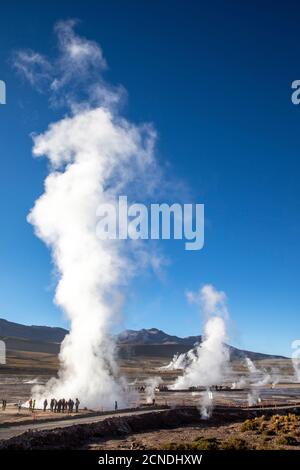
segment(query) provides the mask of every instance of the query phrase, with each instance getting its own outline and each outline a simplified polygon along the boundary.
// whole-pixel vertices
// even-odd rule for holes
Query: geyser
[[[227,339],[226,326],[226,319],[228,315],[226,304],[226,297],[224,292],[218,291],[211,285],[204,285],[197,293],[188,292],[187,297],[190,302],[195,303],[199,305],[204,316],[205,320],[203,340],[199,345],[194,353],[190,358],[191,360],[184,370],[183,375],[178,378],[173,387],[176,389],[182,389],[194,386],[203,386],[208,387],[219,384],[223,379],[229,359],[229,352],[225,343]]]
[[[119,89],[114,89],[105,84],[101,76],[105,63],[100,47],[95,43],[77,36],[74,32],[74,21],[60,22],[56,28],[58,36],[59,56],[53,65],[38,54],[21,51],[16,58],[16,66],[28,77],[46,77],[51,93],[51,102],[61,102],[63,96],[70,111],[60,120],[50,125],[44,133],[34,136],[33,154],[37,157],[46,156],[49,162],[49,173],[45,180],[44,192],[37,200],[28,217],[37,235],[50,248],[57,273],[58,281],[54,301],[65,313],[70,321],[70,332],[63,341],[59,357],[60,367],[58,378],[52,378],[45,387],[37,386],[32,390],[37,400],[48,398],[79,398],[82,406],[111,408],[116,400],[119,406],[125,405],[125,381],[120,377],[114,356],[114,348],[109,331],[120,302],[118,288],[135,270],[128,245],[124,246],[124,242],[99,239],[96,234],[97,210],[99,204],[113,204],[120,192],[131,195],[139,184],[148,195],[154,187],[155,180],[153,150],[155,133],[149,125],[135,126],[118,115],[116,104],[119,98]],[[75,76],[81,92],[76,95],[73,81]],[[38,64],[39,75],[34,75]]]

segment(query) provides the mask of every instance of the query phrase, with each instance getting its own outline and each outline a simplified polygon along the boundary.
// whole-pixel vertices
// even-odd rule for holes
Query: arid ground
[[[125,434],[117,431],[111,436],[102,431],[102,437],[95,437],[92,432],[85,442],[78,443],[78,448],[99,449],[172,449],[178,448],[195,449],[295,449],[300,448],[300,395],[300,384],[295,383],[292,365],[289,359],[269,359],[255,362],[258,368],[267,372],[276,370],[279,379],[276,384],[267,384],[257,387],[260,399],[256,406],[248,407],[250,388],[232,389],[232,382],[248,374],[243,361],[233,361],[227,374],[228,380],[223,384],[223,390],[213,392],[213,404],[212,417],[208,419],[201,419],[201,405],[203,390],[189,390],[177,391],[163,390],[155,392],[155,408],[158,416],[160,408],[192,408],[198,411],[189,424],[188,419],[182,423],[179,418],[169,425],[158,420],[157,427],[152,421],[148,427],[146,416],[136,432],[135,426],[127,423],[128,429]],[[96,420],[105,420],[106,415],[100,418],[98,413],[110,411],[99,408],[94,410],[82,410],[77,414],[59,414],[48,411],[37,410],[33,413],[24,408],[19,411],[16,405],[19,400],[25,401],[30,398],[32,385],[45,383],[49,378],[57,373],[58,362],[56,353],[9,350],[7,365],[2,366],[0,372],[0,399],[5,398],[8,403],[6,410],[0,412],[0,437],[6,438],[10,436],[4,429],[11,430],[11,436],[16,435],[14,426],[22,425],[19,432],[39,425],[40,432],[51,432],[50,428],[59,428],[64,424],[69,428],[78,423],[82,426],[88,426]],[[140,357],[121,359],[121,373],[126,375],[133,388],[138,388],[150,377],[160,377],[163,385],[169,387],[181,371],[171,371],[160,369],[168,362],[165,357]],[[146,392],[139,392],[138,396],[132,401],[131,406],[150,413],[153,408],[149,406]],[[118,420],[118,413],[108,419]],[[216,411],[221,407],[224,412]],[[51,421],[53,425],[46,424]]]

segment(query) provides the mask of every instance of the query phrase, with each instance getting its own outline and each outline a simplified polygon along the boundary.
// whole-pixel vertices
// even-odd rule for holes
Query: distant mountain
[[[119,347],[120,355],[126,358],[138,356],[172,358],[174,354],[186,352],[194,347],[202,341],[202,336],[190,336],[182,338],[174,335],[169,335],[163,331],[156,328],[133,330],[126,330],[116,336]],[[38,326],[29,326],[11,322],[4,319],[0,319],[0,339],[6,340],[8,349],[27,351],[37,351],[53,353],[57,353],[59,349],[59,343],[61,343],[68,332],[66,329],[56,327]],[[271,358],[275,359],[284,357],[243,350],[229,346],[231,359],[242,359],[246,356],[253,360],[266,359]]]
[[[121,353],[123,357],[138,356],[153,356],[168,357],[178,353],[180,354],[192,349],[202,341],[201,335],[195,336],[181,337],[169,335],[161,330],[154,328],[149,329],[135,330],[126,330],[118,335],[117,340],[121,348]],[[246,357],[250,358],[252,360],[271,359],[282,359],[285,357],[238,349],[232,346],[228,345],[231,359],[234,360],[242,359]]]
[[[8,321],[4,319],[0,319],[0,337],[4,338],[6,337],[37,341],[55,343],[61,343],[68,331],[62,328],[55,327],[39,326],[32,325],[30,326],[20,324]]]
[[[191,336],[183,338],[176,336],[169,335],[163,331],[155,328],[150,329],[132,330],[126,330],[121,333],[117,336],[118,343],[123,344],[134,344],[138,345],[151,344],[155,345],[160,344],[181,344],[188,345],[192,347],[195,343],[201,342],[201,336]]]

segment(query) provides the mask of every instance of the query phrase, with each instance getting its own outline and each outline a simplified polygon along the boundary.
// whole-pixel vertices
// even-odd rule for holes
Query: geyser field
[[[6,411],[0,411],[0,446],[18,445],[21,449],[29,437],[21,434],[28,428],[34,428],[38,424],[43,427],[43,423],[46,419],[45,427],[51,434],[51,429],[62,428],[57,446],[65,442],[69,447],[76,444],[76,448],[107,449],[120,449],[166,448],[178,445],[192,446],[194,440],[200,437],[207,440],[199,444],[208,445],[216,439],[222,445],[230,439],[241,439],[254,448],[297,448],[293,446],[279,444],[281,435],[275,434],[266,441],[263,433],[241,431],[244,422],[257,416],[265,416],[267,426],[271,425],[272,416],[294,414],[300,412],[300,385],[295,382],[293,366],[289,359],[266,359],[253,363],[256,369],[271,375],[275,369],[280,379],[276,384],[268,383],[249,387],[252,374],[244,360],[233,361],[230,365],[230,373],[222,385],[223,390],[213,391],[213,403],[210,417],[205,419],[202,408],[208,391],[202,387],[198,390],[171,390],[182,374],[181,370],[170,370],[165,367],[168,363],[165,357],[149,356],[146,349],[146,355],[120,359],[120,371],[136,391],[135,400],[129,405],[136,408],[129,412],[130,418],[143,421],[128,421],[128,415],[119,410],[116,415],[111,415],[112,411],[107,410],[102,417],[97,419],[97,414],[102,412],[102,407],[87,410],[81,409],[78,414],[61,414],[35,410],[34,414],[24,407],[19,413],[17,407],[18,400],[29,399],[33,385],[47,383],[50,377],[58,366],[57,357],[46,353],[36,353],[34,360],[29,358],[30,354],[9,350],[7,369],[0,376],[0,395],[7,398],[8,404]],[[79,424],[78,418],[88,429],[90,425],[84,422],[87,415],[96,421],[101,418],[102,438],[91,437],[83,439],[81,432],[74,441],[75,424]],[[31,448],[42,448],[48,445],[49,437],[43,442],[35,430],[35,441],[30,441]],[[105,416],[110,416],[110,428],[115,421],[116,425],[114,437],[105,429]],[[26,364],[24,375],[17,372],[21,363]],[[231,388],[243,378],[244,386],[236,389]],[[74,426],[64,428],[63,421],[74,422]],[[146,414],[139,417],[136,407]],[[68,434],[71,427],[73,436],[69,441]],[[120,430],[128,427],[125,436]],[[34,371],[39,362],[38,374]],[[54,421],[49,430],[49,421]],[[44,371],[41,366],[44,361],[45,367]],[[251,395],[253,403],[248,402]],[[169,408],[171,416],[166,415]],[[26,422],[25,428],[19,426]],[[155,397],[155,406],[151,405]],[[244,380],[249,380],[248,386]],[[159,382],[161,387],[155,387]],[[13,444],[17,438],[17,444]]]
[[[141,330],[147,339],[131,341],[125,336],[114,334],[131,288],[142,272],[160,275],[165,261],[159,245],[141,237],[126,237],[127,232],[135,233],[121,210],[117,221],[119,237],[104,236],[99,231],[99,216],[103,216],[103,208],[114,208],[117,215],[117,201],[134,203],[138,200],[144,204],[176,195],[181,200],[180,185],[167,178],[156,151],[157,132],[151,123],[133,123],[121,113],[121,104],[126,94],[122,87],[109,84],[103,79],[107,64],[100,45],[75,33],[76,21],[70,20],[56,23],[57,56],[49,58],[28,49],[15,51],[14,66],[32,84],[37,67],[48,95],[50,104],[64,110],[38,134],[32,134],[34,157],[46,159],[48,165],[41,194],[37,196],[27,218],[35,234],[49,249],[55,273],[54,302],[67,319],[69,331],[64,330],[59,339],[44,340],[21,336],[22,325],[10,324],[12,335],[2,335],[7,344],[6,362],[0,368],[0,398],[3,406],[0,412],[0,448],[46,448],[51,443],[52,448],[150,448],[154,446],[173,448],[182,445],[192,449],[215,448],[289,448],[300,444],[299,418],[300,410],[300,360],[239,350],[230,346],[230,310],[226,293],[205,279],[205,272],[201,273],[201,280],[193,279],[193,291],[182,285],[182,298],[197,311],[199,327],[193,337],[183,338],[169,336],[157,329]],[[203,245],[201,236],[192,251]],[[172,439],[162,430],[172,428]],[[154,435],[162,429],[160,442]],[[136,216],[134,225],[143,225]],[[81,405],[74,410],[74,400]],[[172,319],[172,310],[165,313]],[[42,327],[32,327],[31,333]],[[34,432],[25,433],[29,426]],[[260,439],[252,431],[262,434]],[[175,234],[176,217],[173,213]],[[148,340],[157,336],[157,342]]]
[[[190,370],[194,370],[203,354],[201,343],[207,355],[207,339],[191,349],[186,345],[174,344],[174,337],[169,337],[158,330],[142,331],[143,343],[135,332],[121,335],[122,341],[118,343],[116,360],[119,366],[119,373],[127,384],[129,409],[119,409],[115,412],[113,399],[94,407],[80,407],[79,413],[71,412],[57,413],[49,411],[49,405],[45,412],[38,407],[32,412],[26,406],[18,410],[18,402],[26,403],[37,387],[43,387],[57,375],[59,369],[58,344],[12,338],[8,343],[7,364],[1,368],[0,381],[0,396],[8,401],[6,410],[0,412],[0,448],[49,448],[49,440],[54,448],[122,449],[175,448],[183,445],[187,448],[204,448],[241,445],[251,448],[294,448],[298,438],[294,432],[298,425],[297,417],[300,410],[300,388],[292,360],[278,357],[266,356],[262,359],[250,359],[242,350],[231,351],[231,361],[229,357],[229,349],[222,358],[223,370],[217,377],[213,375],[214,384],[208,385],[204,365],[198,366],[203,375],[203,382],[201,386],[201,375],[195,375],[199,385],[184,384],[186,376],[190,377]],[[277,431],[286,425],[285,437],[293,435],[294,443],[291,447],[288,440],[282,444],[282,435]],[[257,425],[271,433],[266,442],[266,434],[252,431]],[[158,337],[153,344],[145,343],[145,333]],[[29,428],[34,429],[34,434],[24,433]],[[57,441],[50,435],[54,428]],[[25,335],[27,330],[22,329],[19,334]],[[273,421],[280,414],[279,419],[288,421]],[[227,347],[221,344],[222,350]],[[234,359],[234,355],[242,356]],[[84,402],[84,396],[79,399]]]

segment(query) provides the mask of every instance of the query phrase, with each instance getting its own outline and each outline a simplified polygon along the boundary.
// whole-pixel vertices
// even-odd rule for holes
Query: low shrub
[[[260,417],[256,417],[252,419],[248,419],[244,421],[241,426],[241,430],[242,432],[249,431],[263,432],[266,427],[266,423],[264,423],[265,417],[266,416],[262,416]]]
[[[217,450],[218,448],[218,442],[216,438],[209,438],[201,437],[201,436],[191,441],[193,442],[185,443],[178,443],[174,442],[168,443],[160,447],[164,450]]]
[[[279,445],[291,446],[295,446],[299,445],[299,443],[297,439],[293,436],[291,435],[287,435],[285,436],[281,436],[277,441]]]
[[[224,450],[251,450],[252,448],[244,439],[238,438],[231,438],[221,444],[221,449]]]
[[[194,440],[192,444],[192,448],[196,450],[217,450],[218,448],[218,442],[216,438],[209,438],[199,437]]]

